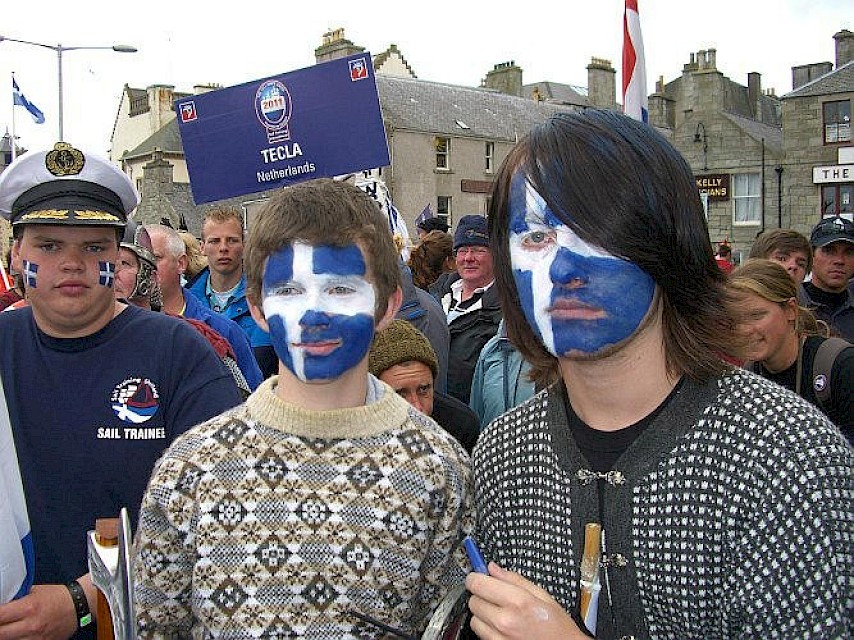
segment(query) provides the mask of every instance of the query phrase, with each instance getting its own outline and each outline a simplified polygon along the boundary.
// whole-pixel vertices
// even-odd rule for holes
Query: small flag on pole
[[[18,105],[24,107],[32,116],[36,124],[41,124],[45,122],[45,117],[41,110],[27,99],[20,90],[16,80],[13,75],[13,105]]]
[[[622,71],[623,113],[637,120],[648,122],[648,99],[646,85],[645,58],[638,9],[638,0],[625,0],[623,58]]]
[[[433,217],[433,214],[429,202],[427,205],[418,216],[415,221],[416,227],[420,226],[422,222],[428,219]]]

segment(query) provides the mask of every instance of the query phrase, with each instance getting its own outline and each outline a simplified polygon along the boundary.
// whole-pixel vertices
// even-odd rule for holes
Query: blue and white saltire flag
[[[394,237],[395,243],[404,262],[408,262],[411,251],[411,244],[409,232],[403,217],[393,204],[387,187],[382,179],[363,171],[363,175],[355,180],[355,185],[373,197],[378,203],[382,211],[387,217],[390,231]]]
[[[24,494],[4,391],[0,379],[0,605],[27,594],[32,586],[34,574],[34,550]]]
[[[427,205],[418,216],[415,221],[416,227],[420,226],[424,221],[430,218],[434,217],[429,202]]]
[[[28,100],[20,90],[16,80],[13,75],[13,105],[18,105],[24,107],[32,116],[36,124],[41,124],[45,122],[45,117],[41,110],[35,105]]]
[[[635,119],[644,122],[648,122],[648,97],[647,93],[644,50],[638,11],[638,0],[625,0],[623,56],[622,73],[623,113]]]

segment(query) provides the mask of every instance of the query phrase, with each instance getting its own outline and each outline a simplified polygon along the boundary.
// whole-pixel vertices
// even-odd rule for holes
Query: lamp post
[[[78,50],[110,50],[123,53],[134,53],[138,51],[135,47],[124,45],[100,46],[72,46],[68,47],[60,44],[54,45],[50,45],[42,43],[11,38],[0,35],[0,42],[5,41],[13,42],[46,48],[55,51],[57,55],[58,71],[58,135],[59,141],[63,141],[63,76],[62,57],[64,52]]]
[[[702,143],[703,159],[703,169],[704,171],[708,169],[707,164],[707,138],[704,123],[700,122],[697,125],[694,137],[694,143]]]

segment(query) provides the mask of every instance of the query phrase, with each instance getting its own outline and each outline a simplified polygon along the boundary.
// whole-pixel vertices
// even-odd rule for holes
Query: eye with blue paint
[[[264,296],[262,305],[274,348],[281,362],[302,381],[319,381],[335,379],[364,359],[370,346],[374,330],[375,293],[373,285],[367,278],[367,265],[361,250],[357,245],[338,247],[297,242],[268,257],[262,281]]]
[[[655,284],[651,277],[637,266],[585,241],[559,219],[522,174],[517,174],[512,180],[509,207],[510,238],[509,243],[511,263],[522,310],[531,327],[549,352],[558,357],[587,356],[603,353],[630,337],[638,328],[651,307],[655,291]]]

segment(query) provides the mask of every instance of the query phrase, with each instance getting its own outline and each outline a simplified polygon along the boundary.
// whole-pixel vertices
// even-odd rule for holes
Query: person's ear
[[[20,237],[13,240],[10,251],[10,269],[16,273],[21,273],[22,269],[20,255],[20,250],[22,241]]]
[[[786,318],[788,322],[795,322],[798,317],[798,307],[799,307],[797,299],[793,297],[794,298],[790,298],[784,302],[784,307]]]
[[[188,266],[189,260],[187,254],[182,254],[178,259],[177,263],[178,263],[179,274],[184,274]]]
[[[380,331],[386,328],[394,319],[402,303],[402,292],[401,287],[398,286],[389,298],[386,311],[377,324],[376,331]]]
[[[269,326],[267,322],[262,309],[247,299],[248,304],[251,316],[256,323],[264,332],[269,333]]]

